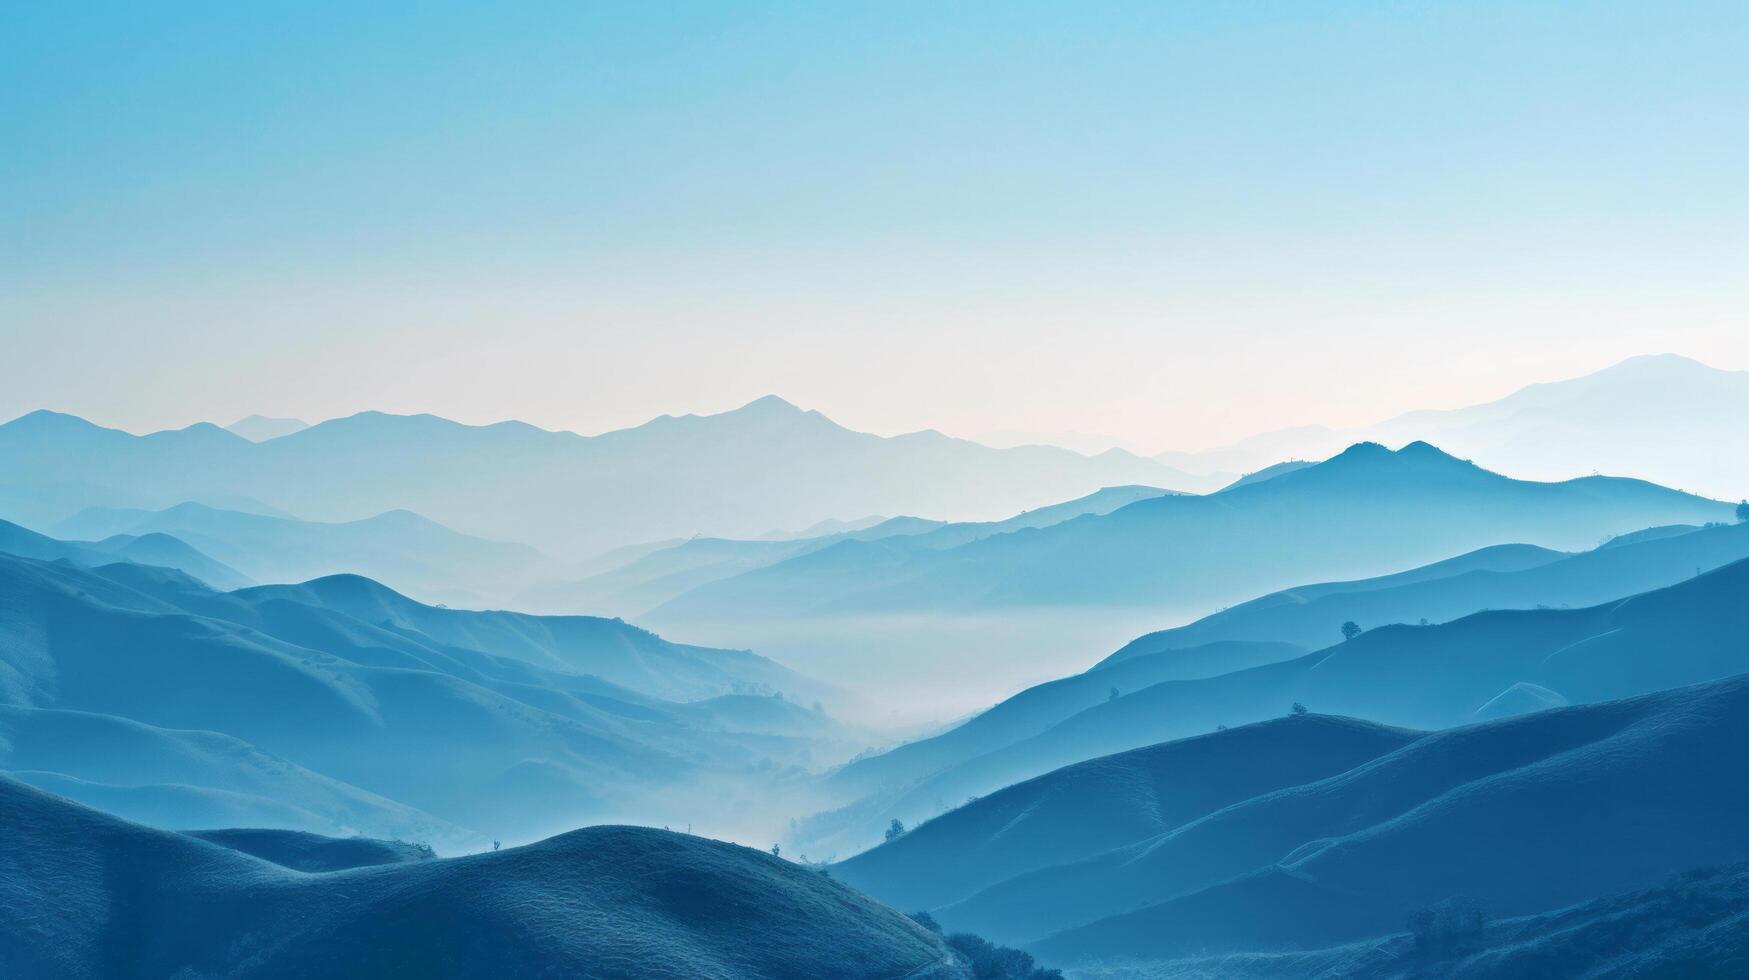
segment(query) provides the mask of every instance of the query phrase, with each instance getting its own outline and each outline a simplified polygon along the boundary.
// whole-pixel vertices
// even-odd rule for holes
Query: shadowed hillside
[[[1749,669],[1749,601],[1749,559],[1659,590],[1584,609],[1481,612],[1440,626],[1384,626],[1306,656],[1199,679],[1163,681],[1091,706],[1030,737],[941,768],[908,787],[888,790],[838,814],[821,815],[804,830],[836,842],[872,839],[891,817],[911,822],[939,813],[944,801],[961,801],[1072,763],[1159,742],[1282,715],[1296,702],[1321,711],[1417,728],[1443,728],[1519,710],[1621,697],[1725,677]],[[835,778],[850,790],[854,769],[880,773],[876,760],[864,760]],[[1175,652],[1164,651],[1133,661],[1142,664]],[[1083,675],[1097,677],[1122,663]]]
[[[0,766],[27,771],[31,782],[183,828],[224,816],[297,829],[365,829],[376,835],[450,841],[469,836],[445,825],[486,830],[489,836],[525,839],[550,828],[613,815],[655,817],[685,805],[672,794],[659,809],[652,800],[705,773],[742,786],[768,783],[848,748],[829,717],[768,696],[769,706],[722,696],[681,704],[610,682],[595,673],[654,679],[717,696],[773,676],[801,680],[751,654],[675,646],[619,622],[464,613],[421,606],[365,579],[345,578],[220,594],[173,572],[125,564],[93,569],[0,556],[0,696],[13,737],[0,750]],[[127,767],[108,755],[130,729],[142,736],[126,747]],[[727,817],[725,800],[709,816]]]
[[[905,917],[825,876],[750,849],[663,831],[626,827],[593,827],[524,847],[470,857],[398,863],[316,875],[300,873],[203,840],[130,824],[0,778],[0,822],[10,838],[0,857],[0,972],[10,976],[161,977],[183,972],[232,977],[488,976],[725,977],[825,976],[954,980],[968,976],[938,937]]]
[[[1534,483],[1510,479],[1449,456],[1423,442],[1393,452],[1375,444],[1360,444],[1325,462],[1206,496],[1168,496],[1140,501],[1103,516],[1087,516],[1043,528],[996,535],[945,550],[914,552],[893,541],[848,542],[696,589],[654,611],[656,622],[669,623],[723,616],[835,615],[853,612],[942,612],[981,608],[1155,605],[1228,602],[1315,576],[1368,575],[1422,563],[1508,540],[1561,549],[1590,546],[1604,537],[1657,524],[1730,519],[1729,506],[1637,481],[1594,477],[1559,483]]]
[[[1335,776],[1257,794],[1154,836],[1093,856],[1018,875],[935,912],[945,924],[1008,940],[1032,939],[1039,955],[1064,963],[1102,957],[1169,958],[1204,950],[1263,950],[1337,944],[1398,930],[1408,910],[1458,896],[1474,898],[1494,915],[1524,915],[1650,884],[1687,867],[1749,858],[1749,845],[1734,816],[1749,802],[1749,761],[1715,749],[1749,736],[1749,679],[1737,678],[1630,699],[1564,709],[1429,734]],[[1261,755],[1233,730],[1206,737],[1229,747],[1234,763]]]
[[[46,561],[64,560],[90,567],[122,561],[174,569],[199,580],[212,589],[227,590],[254,584],[248,577],[202,553],[178,538],[159,533],[137,535],[119,534],[106,537],[101,541],[63,541],[43,535],[0,519],[0,552]]]
[[[342,572],[368,576],[430,601],[473,607],[507,600],[528,583],[557,573],[557,563],[532,547],[464,535],[406,510],[389,511],[359,521],[324,523],[219,509],[185,502],[162,511],[95,508],[83,511],[52,528],[60,537],[104,537],[111,534],[172,534],[261,582],[293,583]]]
[[[1671,585],[1700,572],[1749,557],[1749,523],[1704,527],[1657,527],[1617,537],[1594,549],[1570,555],[1524,545],[1500,545],[1401,573],[1360,581],[1302,586],[1242,603],[1185,626],[1142,636],[1100,663],[1102,668],[1142,654],[1224,640],[1270,640],[1319,647],[1339,639],[1341,623],[1353,621],[1367,628],[1394,623],[1442,622],[1487,609],[1588,606],[1615,597]]]

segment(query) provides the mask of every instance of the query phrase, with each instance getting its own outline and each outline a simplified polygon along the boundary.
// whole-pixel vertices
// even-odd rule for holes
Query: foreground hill
[[[119,534],[165,534],[175,536],[260,582],[290,583],[343,572],[374,578],[429,601],[472,607],[508,599],[529,583],[557,573],[557,563],[532,547],[463,535],[408,511],[391,511],[358,521],[326,523],[224,510],[193,503],[183,503],[160,512],[96,507],[79,513],[51,529],[59,537],[98,538]]]
[[[10,707],[3,723],[23,736],[0,744],[0,767],[27,771],[32,782],[182,828],[227,813],[293,829],[361,828],[376,836],[409,837],[437,826],[484,829],[488,836],[522,840],[585,818],[640,816],[660,823],[669,811],[726,819],[728,785],[705,789],[699,775],[760,785],[849,749],[830,718],[786,701],[750,707],[733,689],[792,674],[749,653],[676,646],[620,622],[468,613],[422,606],[367,580],[349,577],[217,594],[174,572],[124,564],[92,569],[0,556],[0,704]],[[682,704],[603,679],[603,674],[696,690],[704,700]],[[696,791],[716,801],[710,812],[686,803]],[[445,843],[463,834],[446,832],[413,838]],[[118,742],[127,743],[126,766],[110,756]]]
[[[941,803],[983,794],[1065,765],[1166,740],[1279,716],[1296,702],[1323,711],[1416,728],[1443,728],[1516,711],[1629,696],[1749,672],[1749,560],[1743,560],[1670,587],[1583,609],[1542,609],[1483,612],[1440,625],[1379,627],[1350,640],[1301,657],[1197,679],[1167,680],[1097,703],[1028,737],[962,761],[950,762],[913,785],[887,789],[842,813],[817,818],[807,830],[823,837],[868,840],[893,817],[910,823],[941,812]],[[865,791],[887,773],[906,774],[912,769],[867,760],[845,770],[836,780],[852,791]],[[1133,661],[1145,664],[1178,653],[1169,649]],[[1091,679],[1129,664],[1124,662],[1083,675]]]
[[[960,900],[1023,872],[1077,860],[1163,833],[1231,804],[1287,786],[1298,785],[1342,772],[1402,747],[1419,734],[1340,718],[1307,715],[1274,720],[1220,734],[1171,742],[1080,763],[998,791],[927,822],[900,837],[834,866],[834,874],[898,907],[932,909]],[[1233,764],[1242,755],[1248,764]]]
[[[1354,980],[1418,980],[1433,976],[1458,980],[1539,980],[1550,977],[1734,977],[1749,975],[1749,864],[1697,869],[1675,875],[1657,886],[1598,899],[1553,912],[1484,922],[1481,931],[1443,948],[1429,948],[1407,933],[1333,948],[1292,952],[1231,954],[1121,965],[1114,961],[1076,971],[1075,976],[1103,980],[1285,980],[1338,977]]]
[[[0,821],[10,844],[0,854],[0,975],[159,977],[177,974],[236,977],[460,976],[741,977],[811,976],[956,978],[967,976],[938,936],[839,882],[758,851],[675,833],[631,827],[592,827],[528,846],[462,858],[395,863],[311,876],[188,836],[135,826],[0,777]]]
[[[464,534],[535,544],[560,558],[577,558],[620,545],[702,534],[751,539],[775,527],[806,527],[824,519],[865,514],[928,514],[959,521],[1000,518],[1047,500],[1064,500],[1116,485],[1145,484],[1192,490],[1212,487],[1150,460],[1118,451],[1091,457],[1048,446],[998,450],[928,431],[887,438],[845,429],[822,416],[769,396],[730,412],[707,416],[660,417],[638,427],[592,436],[546,431],[517,421],[473,427],[430,416],[394,416],[369,411],[256,443],[210,424],[141,436],[99,427],[71,416],[39,411],[0,426],[0,457],[14,463],[0,494],[27,525],[47,526],[87,506],[158,508],[227,494],[255,498],[316,521],[347,521],[407,507]]]
[[[267,829],[226,829],[186,832],[191,836],[298,871],[323,872],[433,859],[434,855],[429,846],[405,842],[362,837],[338,838],[298,831]]]
[[[946,928],[971,930],[1000,941],[1025,943],[1048,962],[1164,960],[1205,953],[1277,951],[1339,945],[1399,931],[1409,910],[1457,897],[1475,899],[1495,917],[1533,914],[1652,884],[1690,867],[1749,859],[1738,816],[1749,802],[1749,757],[1728,749],[1749,736],[1749,676],[1628,699],[1562,709],[1420,735],[1312,716],[1230,730],[1058,771],[974,802],[842,866],[878,898],[888,888],[959,890],[937,867],[1003,879],[931,910]],[[1027,858],[1028,838],[1073,834],[1087,820],[1094,849],[1120,821],[1101,812],[1150,814],[1141,786],[1165,787],[1159,832],[1083,856]],[[1374,743],[1326,776],[1309,769],[1272,778],[1245,773],[1261,760],[1323,755],[1315,746],[1341,725],[1372,732]]]
[[[1159,607],[1225,603],[1316,577],[1362,576],[1421,564],[1507,540],[1560,549],[1589,547],[1602,538],[1654,525],[1729,520],[1730,506],[1638,481],[1593,477],[1556,484],[1513,480],[1458,460],[1423,442],[1393,452],[1375,444],[1359,444],[1328,461],[1206,496],[1164,496],[1045,527],[995,535],[948,549],[919,551],[897,547],[894,541],[848,542],[696,589],[654,611],[655,621],[668,624],[725,617],[941,612],[1014,607]]]

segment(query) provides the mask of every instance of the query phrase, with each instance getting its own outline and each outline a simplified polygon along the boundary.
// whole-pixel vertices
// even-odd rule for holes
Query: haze
[[[1749,368],[1749,202],[1744,7],[1734,4],[1344,4],[1297,11],[1225,5],[890,5],[833,14],[792,5],[552,7],[484,18],[468,7],[244,6],[172,11],[126,5],[10,5],[0,25],[0,418],[48,406],[137,432],[259,413],[316,421],[368,408],[599,432],[672,412],[724,410],[772,391],[862,431],[1077,433],[1143,451],[1205,448],[1282,425],[1364,425],[1408,409],[1469,405],[1651,351],[1674,350],[1722,368]]]

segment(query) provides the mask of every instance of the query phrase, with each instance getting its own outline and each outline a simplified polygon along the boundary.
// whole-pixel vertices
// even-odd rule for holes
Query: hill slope
[[[1749,560],[1743,560],[1667,588],[1584,609],[1512,610],[1480,613],[1438,626],[1385,626],[1303,657],[1198,679],[1164,681],[1088,707],[1037,734],[940,769],[897,795],[882,795],[839,816],[867,840],[894,816],[909,823],[938,813],[941,801],[964,800],[1072,763],[1171,739],[1279,716],[1297,702],[1318,710],[1417,728],[1444,728],[1499,714],[1498,697],[1520,683],[1532,685],[1573,704],[1621,697],[1720,678],[1749,670],[1749,649],[1741,640],[1749,631]],[[886,768],[869,759],[853,767],[872,774]],[[827,820],[819,831],[849,832]],[[1143,663],[1173,654],[1169,649],[1138,660]],[[1093,679],[1123,663],[1082,675]],[[1543,705],[1514,698],[1523,708]],[[848,782],[851,789],[867,789],[866,783]]]
[[[185,503],[157,512],[103,508],[84,510],[53,528],[60,537],[99,538],[117,534],[169,534],[187,542],[261,582],[294,583],[333,574],[350,573],[370,577],[431,601],[474,607],[512,597],[528,583],[556,573],[557,563],[533,548],[460,534],[408,511],[392,511],[358,521],[326,523],[245,513]]]
[[[1500,545],[1394,575],[1353,582],[1300,586],[1236,605],[1185,626],[1143,635],[1101,662],[1101,668],[1147,653],[1223,640],[1274,641],[1319,648],[1340,638],[1339,625],[1350,620],[1366,628],[1396,623],[1443,622],[1486,609],[1578,607],[1673,584],[1698,573],[1749,557],[1749,523],[1701,528],[1659,529],[1622,536],[1590,550],[1568,555],[1526,545]]]
[[[1047,526],[1089,514],[1105,514],[1136,501],[1166,495],[1172,491],[1142,486],[1109,487],[1077,499],[1030,510],[1000,521],[952,523],[911,517],[890,518],[861,528],[779,540],[736,540],[702,537],[646,553],[623,565],[576,582],[541,585],[528,591],[524,597],[534,608],[573,611],[609,610],[628,615],[645,612],[689,591],[722,580],[846,542],[883,541],[903,550],[940,550],[1014,530]]]
[[[1393,452],[1375,444],[1359,444],[1325,462],[1207,496],[1168,496],[1140,501],[1102,516],[1086,516],[1045,527],[995,535],[943,550],[911,551],[888,541],[848,542],[696,589],[653,611],[655,622],[673,623],[727,616],[827,615],[855,612],[931,612],[1031,606],[1057,607],[1176,606],[1226,603],[1317,576],[1372,575],[1386,569],[1407,567],[1508,540],[1562,549],[1590,546],[1604,537],[1657,524],[1731,519],[1729,506],[1636,481],[1594,477],[1552,484],[1515,481],[1456,459],[1422,442]]]
[[[1267,950],[1341,943],[1397,931],[1408,910],[1460,895],[1473,898],[1498,917],[1540,912],[1651,884],[1688,867],[1749,859],[1749,844],[1736,819],[1749,800],[1749,759],[1728,750],[1749,734],[1749,678],[1737,678],[1630,699],[1563,709],[1425,735],[1398,750],[1340,775],[1252,798],[1159,836],[1087,859],[1019,876],[939,913],[949,925],[1033,936],[1064,930],[1033,945],[1041,954],[1067,961],[1097,957],[1167,958],[1198,950]]]
[[[213,589],[228,590],[254,584],[247,576],[197,550],[178,538],[156,532],[139,535],[116,534],[101,541],[65,541],[46,536],[0,519],[0,552],[46,561],[64,560],[90,567],[122,561],[173,569],[195,578]]]
[[[787,703],[756,712],[734,699],[678,704],[609,682],[585,671],[659,677],[672,668],[675,683],[723,695],[745,665],[774,675],[787,672],[750,654],[676,646],[619,622],[500,617],[423,607],[367,580],[345,578],[219,595],[173,573],[125,564],[91,570],[0,555],[0,703],[26,711],[13,724],[44,725],[48,710],[78,737],[59,747],[46,738],[11,764],[78,796],[162,813],[171,808],[161,789],[177,773],[206,772],[193,813],[259,813],[276,825],[310,829],[362,815],[377,836],[412,836],[419,826],[383,826],[384,807],[334,801],[335,786],[313,797],[305,769],[460,827],[489,828],[492,836],[524,839],[588,817],[638,816],[659,822],[689,797],[680,790],[701,772],[751,785],[778,780],[840,737],[826,717]],[[301,766],[282,772],[263,759],[252,782],[215,779],[212,766],[172,764],[189,730],[220,733],[246,744],[212,752],[257,753]],[[155,752],[134,772],[113,767],[103,755],[120,725],[114,718],[168,731],[138,744]],[[717,786],[714,818],[729,816],[728,786]],[[262,800],[290,807],[298,819],[262,808]],[[482,639],[502,653],[462,644]]]
[[[0,821],[11,842],[0,857],[0,974],[23,976],[168,976],[179,971],[233,977],[477,976],[720,977],[824,976],[962,978],[939,937],[838,882],[759,852],[695,837],[639,828],[595,827],[502,852],[306,875],[198,839],[128,824],[0,777]]]

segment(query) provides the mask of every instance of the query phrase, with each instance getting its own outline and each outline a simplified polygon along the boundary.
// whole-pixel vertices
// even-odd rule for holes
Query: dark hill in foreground
[[[1749,675],[1635,698],[1560,709],[1422,735],[1392,751],[1325,778],[1263,791],[1150,837],[1094,855],[1017,875],[934,912],[944,925],[1011,942],[1025,939],[1048,962],[1067,964],[1102,959],[1171,959],[1204,952],[1289,950],[1347,943],[1398,931],[1410,910],[1455,897],[1473,898],[1497,917],[1534,914],[1653,884],[1687,868],[1749,859],[1741,815],[1749,805],[1749,757],[1734,749],[1749,738]],[[1276,749],[1255,745],[1239,728],[1204,737],[1232,768],[1246,767],[1293,742],[1292,728],[1280,728]],[[1222,772],[1218,767],[1181,770],[1187,795]],[[968,807],[997,806],[999,794]]]
[[[503,852],[307,875],[181,834],[133,825],[0,777],[0,824],[9,840],[0,853],[0,975],[23,977],[107,977],[223,976],[233,978],[585,976],[603,978],[787,977],[964,978],[940,937],[837,881],[755,850],[642,827],[594,827]]]
[[[1350,980],[1542,980],[1553,977],[1735,978],[1749,975],[1749,863],[1718,868],[1698,868],[1674,876],[1654,887],[1602,898],[1549,913],[1486,922],[1479,934],[1445,948],[1428,949],[1407,932],[1384,940],[1302,952],[1225,955],[1112,968],[1095,974],[1105,980],[1287,980],[1340,977]]]

